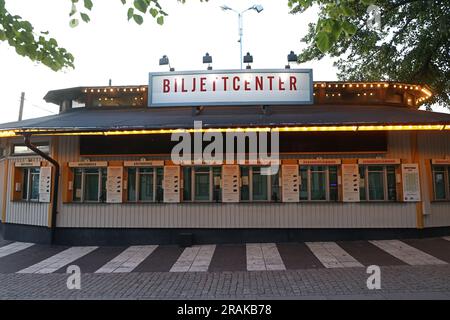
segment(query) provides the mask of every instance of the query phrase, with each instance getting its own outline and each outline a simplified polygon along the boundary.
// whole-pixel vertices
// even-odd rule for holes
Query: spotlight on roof
[[[233,9],[226,5],[223,5],[219,7],[224,11],[231,10],[233,10]]]
[[[171,71],[175,71],[175,69],[170,66],[170,64],[169,59],[167,55],[163,55],[163,56],[164,57],[160,58],[159,63],[160,66],[164,65],[168,65],[170,70]]]
[[[212,65],[211,67],[212,61],[212,56],[209,55],[209,53],[206,53],[204,57],[203,55],[203,64],[208,64],[207,70],[212,70]]]
[[[298,60],[298,55],[293,52],[295,51],[290,51],[290,52],[287,57],[288,63],[285,67],[286,69],[290,69],[290,63],[293,62],[297,62]]]
[[[253,6],[248,9],[250,10],[254,10],[258,13],[262,12],[264,10],[263,6],[258,4],[259,5],[253,5]]]
[[[248,64],[246,67],[246,69],[251,69],[251,65],[250,64],[253,63],[253,57],[248,51],[247,53],[243,58],[243,62]]]

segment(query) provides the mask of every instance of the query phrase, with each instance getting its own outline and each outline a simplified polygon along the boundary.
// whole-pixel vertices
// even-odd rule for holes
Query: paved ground
[[[173,246],[89,247],[44,246],[0,240],[0,299],[112,299],[298,299],[353,299],[399,299],[450,299],[450,238],[432,238],[426,239],[338,242],[218,245],[195,246],[187,249]],[[369,290],[366,285],[367,277],[366,268],[369,264],[381,266],[381,290]],[[65,273],[69,265],[77,265],[81,270],[81,290],[68,290],[66,283],[69,275]]]

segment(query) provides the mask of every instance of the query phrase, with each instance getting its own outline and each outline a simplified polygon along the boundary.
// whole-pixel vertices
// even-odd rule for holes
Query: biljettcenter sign
[[[196,106],[219,105],[274,105],[313,104],[313,78],[311,69],[282,69],[278,70],[239,70],[177,72],[149,73],[149,107],[172,106]]]

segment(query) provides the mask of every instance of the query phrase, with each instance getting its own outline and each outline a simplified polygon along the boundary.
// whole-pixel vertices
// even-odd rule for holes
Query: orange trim
[[[356,159],[342,159],[342,164],[358,164],[358,159],[354,158]]]
[[[298,159],[283,159],[282,161],[281,159],[281,164],[291,164],[293,165],[298,164]]]
[[[124,162],[122,161],[108,161],[108,166],[115,167],[123,167]]]
[[[13,201],[20,201],[22,197],[23,179],[23,172],[22,168],[13,166],[13,169],[11,183],[11,189],[10,200]],[[21,188],[20,187],[21,191],[16,191],[16,184],[20,184]]]
[[[71,203],[73,200],[73,195],[74,189],[73,191],[74,183],[74,179],[73,170],[69,167],[68,163],[65,163],[62,169],[62,179],[63,203]],[[72,185],[72,190],[69,190],[69,186],[70,182]]]

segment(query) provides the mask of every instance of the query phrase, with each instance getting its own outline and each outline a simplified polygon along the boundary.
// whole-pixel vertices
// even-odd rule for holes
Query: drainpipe
[[[58,162],[45,153],[40,150],[34,145],[30,142],[31,134],[23,134],[24,138],[24,142],[27,147],[35,153],[51,163],[54,166],[55,170],[53,185],[53,193],[51,198],[52,200],[52,217],[50,229],[51,229],[51,237],[50,241],[53,245],[55,236],[56,222],[57,214],[58,196],[59,186],[60,166]]]

